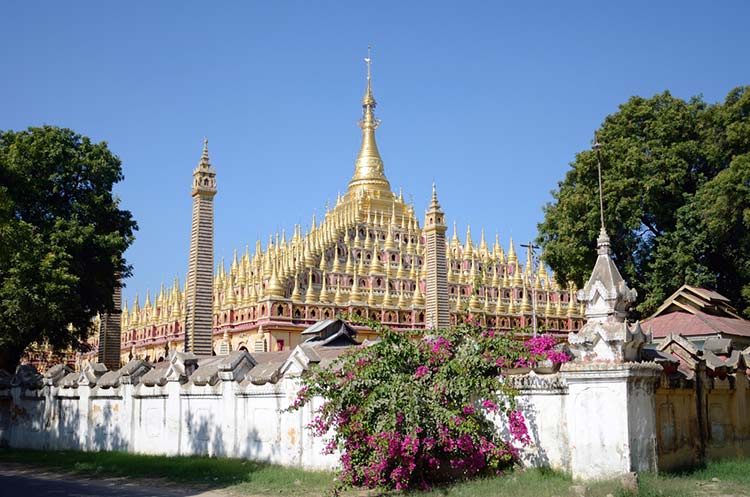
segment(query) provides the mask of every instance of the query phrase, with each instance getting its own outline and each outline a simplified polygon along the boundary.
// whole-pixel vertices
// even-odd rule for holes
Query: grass
[[[84,476],[102,476],[144,478],[159,478],[178,483],[207,485],[213,487],[237,486],[237,490],[252,495],[283,495],[294,496],[322,494],[331,486],[335,474],[328,472],[308,471],[241,459],[217,458],[194,456],[177,456],[173,457],[141,455],[116,452],[43,451],[12,449],[0,449],[0,463],[11,462],[33,465]]]
[[[750,497],[750,458],[709,462],[706,467],[672,473],[646,474],[639,475],[640,489],[636,494],[624,490],[619,480],[584,483],[586,497],[605,497],[609,495],[619,497]],[[518,497],[549,497],[554,496],[567,497],[575,495],[570,487],[583,484],[573,481],[569,475],[549,470],[533,469],[524,471],[516,471],[504,476],[458,483],[446,488],[414,493],[409,497],[497,497],[501,496]]]
[[[40,466],[84,476],[125,476],[135,478],[160,478],[178,483],[207,485],[213,487],[230,487],[232,494],[249,495],[320,496],[332,485],[333,473],[307,471],[245,460],[201,457],[172,457],[137,455],[113,452],[38,451],[10,449],[0,449],[0,463],[13,462]],[[605,481],[586,484],[586,497],[604,497],[610,494],[616,497],[750,497],[750,458],[710,462],[703,468],[670,473],[640,475],[640,491],[636,494],[625,492],[619,481]],[[577,484],[566,474],[548,470],[513,471],[503,476],[464,482],[426,492],[411,492],[407,497],[529,497],[574,496],[570,487]],[[349,495],[379,495],[372,492],[356,491]],[[386,495],[393,497],[403,495],[395,492]]]

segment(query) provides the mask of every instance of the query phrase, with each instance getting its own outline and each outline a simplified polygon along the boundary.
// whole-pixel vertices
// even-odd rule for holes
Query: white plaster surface
[[[124,384],[111,388],[84,385],[63,388],[48,384],[38,390],[27,390],[17,387],[0,391],[0,408],[8,407],[3,419],[11,419],[0,430],[0,444],[40,449],[117,450],[150,454],[240,457],[311,469],[330,469],[338,464],[338,455],[322,455],[325,439],[313,436],[306,427],[312,419],[315,405],[296,411],[286,412],[299,387],[298,372],[292,366],[278,382],[256,385],[248,381],[225,379],[203,385],[171,380],[162,385]],[[520,452],[526,465],[549,467],[571,473],[575,478],[588,479],[612,478],[629,472],[656,469],[656,431],[653,384],[662,369],[654,364],[624,363],[571,363],[555,374],[538,376],[533,373],[512,379],[519,391],[518,406],[525,414],[533,444]],[[498,430],[508,433],[504,418],[497,417]]]

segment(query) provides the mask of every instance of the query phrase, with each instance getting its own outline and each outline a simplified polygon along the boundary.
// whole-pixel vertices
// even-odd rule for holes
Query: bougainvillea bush
[[[329,436],[328,452],[340,451],[341,460],[340,488],[355,486],[386,489],[428,488],[437,483],[498,472],[512,465],[517,454],[510,441],[501,439],[489,416],[506,415],[510,434],[515,438],[515,446],[530,443],[523,414],[515,408],[515,392],[503,378],[503,370],[528,365],[544,359],[563,361],[568,358],[553,351],[554,339],[544,336],[524,342],[509,333],[503,334],[475,326],[469,323],[427,335],[392,330],[370,323],[381,332],[381,340],[371,345],[357,347],[342,356],[335,366],[324,369],[314,367],[303,378],[303,386],[291,409],[299,409],[317,397],[324,399],[310,427],[316,436]]]

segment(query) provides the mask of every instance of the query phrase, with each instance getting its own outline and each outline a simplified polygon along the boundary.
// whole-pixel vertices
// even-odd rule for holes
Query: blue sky
[[[651,96],[667,89],[683,99],[701,93],[708,102],[721,101],[733,87],[749,83],[750,3],[743,1],[701,2],[357,2],[39,2],[6,0],[0,9],[0,129],[20,129],[45,123],[67,127],[107,143],[123,162],[125,180],[116,189],[124,208],[131,209],[141,228],[127,256],[135,271],[124,292],[128,300],[178,276],[183,281],[187,266],[191,210],[190,181],[206,135],[220,190],[216,198],[216,257],[231,260],[232,252],[285,228],[289,234],[295,223],[309,224],[312,213],[323,214],[326,202],[347,188],[359,144],[360,101],[364,90],[366,45],[373,44],[373,87],[382,124],[377,135],[389,180],[423,213],[434,179],[449,221],[457,220],[462,240],[468,223],[476,240],[482,226],[506,246],[511,233],[517,243],[534,237],[545,204],[577,152],[589,147],[594,129],[632,95]]]

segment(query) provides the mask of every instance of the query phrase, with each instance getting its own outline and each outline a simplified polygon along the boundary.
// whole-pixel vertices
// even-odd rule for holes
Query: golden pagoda
[[[316,322],[344,314],[377,320],[394,329],[426,329],[426,322],[446,324],[445,318],[426,319],[426,306],[436,306],[429,316],[447,316],[452,325],[470,316],[491,328],[506,329],[529,325],[529,291],[533,284],[544,298],[537,303],[538,322],[551,332],[566,333],[581,326],[580,310],[572,305],[572,288],[562,288],[542,269],[535,275],[521,269],[512,240],[506,254],[497,238],[492,249],[486,244],[483,229],[480,242],[476,246],[469,231],[462,245],[454,225],[452,238],[428,238],[422,227],[413,207],[392,191],[375,138],[380,121],[375,116],[376,103],[371,83],[371,61],[368,56],[366,90],[362,100],[361,145],[346,193],[340,196],[319,223],[314,216],[308,230],[296,225],[287,240],[286,233],[271,235],[265,250],[257,241],[253,255],[247,250],[238,258],[236,252],[229,271],[220,263],[213,278],[213,349],[260,351],[286,350],[302,342],[301,332]],[[122,313],[122,358],[138,357],[158,362],[171,351],[183,351],[187,292],[177,280],[160,291],[157,301],[140,308],[137,297],[131,310],[126,303]],[[377,337],[374,331],[360,327],[360,339]],[[436,212],[437,197],[433,187],[432,212]],[[446,250],[434,249],[436,239]]]

